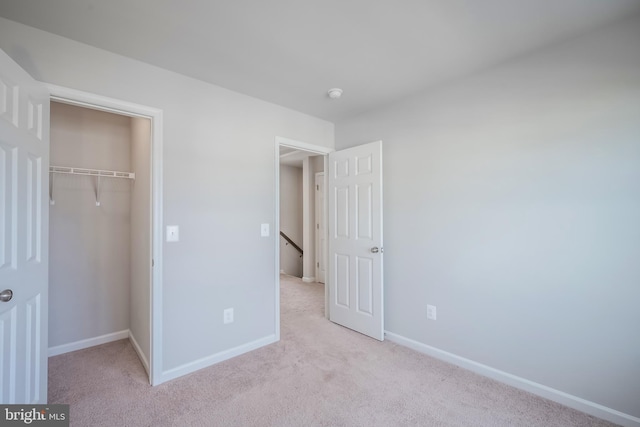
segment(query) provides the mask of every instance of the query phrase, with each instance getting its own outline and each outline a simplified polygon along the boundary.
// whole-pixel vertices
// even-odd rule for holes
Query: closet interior
[[[152,250],[151,150],[151,119],[129,116],[53,101],[51,105],[50,195],[49,328],[49,354],[55,355],[119,339],[129,338],[148,374],[149,373]]]

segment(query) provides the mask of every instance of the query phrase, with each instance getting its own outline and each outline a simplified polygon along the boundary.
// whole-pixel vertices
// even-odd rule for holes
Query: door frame
[[[280,241],[279,237],[280,227],[280,160],[279,150],[281,146],[324,156],[324,169],[326,172],[328,165],[328,154],[336,150],[335,149],[308,143],[278,136],[275,136],[275,163],[275,225],[274,229],[275,265],[275,331],[276,341],[280,340]],[[329,318],[328,297],[329,285],[328,287],[329,278],[325,276],[325,317]],[[327,188],[327,174],[325,174],[325,197]],[[328,213],[326,202],[325,205],[325,221]],[[324,257],[326,258],[328,264],[328,257]]]
[[[151,119],[151,193],[152,201],[151,212],[151,249],[152,255],[150,294],[150,328],[149,381],[151,385],[157,385],[163,382],[162,377],[162,275],[163,268],[162,253],[163,234],[162,230],[163,160],[163,111],[159,109],[56,85],[43,83],[50,92],[50,100],[87,108],[123,115]]]
[[[322,229],[325,235],[327,234],[327,224],[325,215],[327,202],[326,199],[327,192],[324,186],[326,173],[324,172],[316,172],[314,176],[314,182],[318,182],[320,176],[323,183],[323,193],[324,193],[321,213],[322,211]],[[319,238],[318,240],[319,230],[316,226],[315,233],[316,237],[315,244],[316,249],[315,252],[315,273],[316,281],[319,281],[320,272],[319,263],[321,259],[320,255],[322,251],[320,240]],[[315,192],[315,206],[316,216],[318,213],[318,191]],[[324,280],[326,281],[327,274],[326,273],[326,266],[327,258],[325,252],[324,262],[326,263],[322,266],[325,268]],[[328,244],[324,246],[328,248]]]

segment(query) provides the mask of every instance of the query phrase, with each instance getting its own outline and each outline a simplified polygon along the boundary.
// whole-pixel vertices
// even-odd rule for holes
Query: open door
[[[47,400],[48,294],[48,205],[47,201],[49,176],[49,92],[30,76],[4,52],[0,51],[0,404],[44,404]]]
[[[344,326],[379,340],[384,340],[383,285],[382,167],[382,142],[378,141],[329,154],[329,177],[328,181],[329,217],[329,302],[330,320]]]

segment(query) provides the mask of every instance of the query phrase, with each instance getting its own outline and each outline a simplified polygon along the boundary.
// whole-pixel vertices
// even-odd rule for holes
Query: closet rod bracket
[[[101,180],[101,176],[99,175],[97,175],[96,180],[96,206],[98,207],[101,205],[100,200],[100,194]]]
[[[49,188],[49,199],[50,205],[55,205],[55,200],[53,196],[54,184],[55,175],[54,173],[50,171]]]

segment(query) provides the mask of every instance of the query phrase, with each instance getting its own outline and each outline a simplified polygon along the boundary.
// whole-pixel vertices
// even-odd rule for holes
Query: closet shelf
[[[52,173],[94,176],[105,177],[120,178],[135,179],[135,173],[131,172],[114,171],[82,168],[67,167],[59,166],[50,166],[49,171]]]
[[[135,180],[135,173],[131,172],[114,171],[93,169],[56,166],[51,165],[48,171],[52,174],[51,177],[49,190],[50,202],[51,205],[55,205],[55,201],[53,197],[54,184],[53,181],[54,174],[82,175],[87,176],[92,176],[96,178],[96,186],[95,190],[96,206],[100,206],[101,178],[122,178]]]

